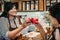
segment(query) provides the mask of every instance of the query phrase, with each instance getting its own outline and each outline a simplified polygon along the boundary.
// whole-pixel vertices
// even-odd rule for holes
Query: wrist
[[[19,27],[22,29],[26,28],[25,27],[25,25],[23,24]]]
[[[26,27],[25,24],[20,25],[24,28]]]
[[[23,26],[21,24],[20,27],[18,27],[21,31],[23,28]]]

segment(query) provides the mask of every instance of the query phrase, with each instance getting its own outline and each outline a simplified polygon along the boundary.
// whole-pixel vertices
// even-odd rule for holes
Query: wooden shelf
[[[55,5],[53,4],[57,3],[58,0],[46,0],[46,10],[48,11],[50,6]],[[47,9],[47,7],[48,7],[48,8]]]
[[[12,3],[19,2],[18,0],[11,0]]]
[[[17,4],[17,7],[18,7],[18,11],[44,11],[44,0],[10,0],[10,2],[12,2],[13,4]],[[25,6],[23,7],[23,2],[27,2],[26,4],[27,5],[26,8],[25,8],[26,10],[23,10],[23,9]],[[0,2],[1,6],[2,4],[5,4]],[[30,2],[33,1],[34,3]],[[35,2],[38,1],[38,2]],[[34,6],[32,7],[32,6]],[[27,8],[27,7],[29,7]],[[29,2],[29,3],[28,3]],[[18,4],[17,3],[18,3]]]
[[[24,1],[38,1],[36,0],[21,0]]]

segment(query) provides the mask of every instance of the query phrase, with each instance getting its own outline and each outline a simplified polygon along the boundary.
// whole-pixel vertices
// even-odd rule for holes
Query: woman
[[[58,3],[54,5],[49,8],[50,15],[46,16],[49,17],[51,23],[53,27],[52,36],[47,40],[60,40],[60,3]],[[40,29],[40,32],[43,38],[45,35],[45,33],[43,29],[40,24],[35,25]]]
[[[54,5],[49,8],[50,15],[49,16],[50,20],[54,30],[53,30],[51,38],[51,40],[60,40],[60,3],[58,3]]]
[[[14,22],[15,17],[14,16],[16,15],[17,9],[16,11],[16,6],[9,2],[8,2],[4,4],[4,10],[0,17],[0,29],[3,37],[7,40],[13,39],[17,36],[18,32],[20,36],[20,33],[19,32],[27,26],[30,25],[30,20],[29,19],[25,19],[25,20],[22,24],[22,25],[18,27],[18,28],[17,27],[15,21]],[[11,26],[14,30],[10,30]],[[18,29],[15,29],[15,28],[16,28]]]

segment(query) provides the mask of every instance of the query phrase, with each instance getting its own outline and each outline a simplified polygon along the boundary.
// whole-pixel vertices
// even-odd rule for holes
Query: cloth
[[[33,31],[37,31],[35,29],[35,25],[32,25],[28,26],[21,31],[20,33],[22,34],[26,34]]]
[[[0,33],[3,33],[1,35],[7,40],[9,40],[8,36],[9,26],[7,18],[1,17],[0,20],[0,28],[1,32]]]
[[[53,30],[52,35],[50,40],[60,40],[60,26],[59,26]]]
[[[11,28],[16,28],[17,26],[16,25],[18,24],[15,24],[13,18],[11,21],[10,19]]]

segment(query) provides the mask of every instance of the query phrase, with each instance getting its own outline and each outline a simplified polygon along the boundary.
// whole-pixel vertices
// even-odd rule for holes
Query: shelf
[[[34,11],[39,10],[38,7],[39,7],[38,3],[39,5],[38,1],[39,0],[35,1],[22,1],[22,6],[23,4],[22,10],[25,11]]]
[[[55,2],[56,4],[58,0],[46,0],[46,9],[48,12],[49,8],[49,7],[55,4]],[[47,9],[48,6],[48,10]]]
[[[18,0],[11,0],[12,3],[19,2]]]

